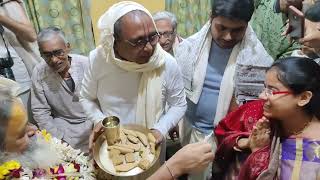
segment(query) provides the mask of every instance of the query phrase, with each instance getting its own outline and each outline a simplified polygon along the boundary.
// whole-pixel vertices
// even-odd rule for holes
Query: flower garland
[[[13,179],[15,178],[20,179],[41,179],[67,180],[91,180],[95,179],[94,170],[89,158],[85,156],[80,150],[76,150],[66,143],[61,142],[61,140],[53,137],[45,130],[37,131],[37,138],[42,138],[47,142],[49,146],[53,147],[58,153],[59,158],[64,162],[48,169],[29,169],[26,167],[21,167],[20,163],[16,161],[10,161],[6,162],[0,166],[0,180]]]
[[[20,176],[20,171],[22,171],[20,163],[16,161],[10,161],[6,162],[0,166],[0,180],[6,179],[9,178],[7,179],[15,178],[19,178]]]

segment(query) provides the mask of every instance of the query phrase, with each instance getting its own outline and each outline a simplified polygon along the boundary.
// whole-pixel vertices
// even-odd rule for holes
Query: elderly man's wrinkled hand
[[[102,124],[101,121],[95,125],[90,135],[89,140],[89,150],[91,153],[93,149],[95,144],[96,139],[104,132],[104,129]]]

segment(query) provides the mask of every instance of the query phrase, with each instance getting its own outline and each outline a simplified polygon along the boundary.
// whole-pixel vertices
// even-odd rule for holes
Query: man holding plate
[[[113,5],[99,18],[98,27],[101,32],[101,41],[99,46],[89,54],[89,67],[84,77],[82,89],[80,93],[80,100],[85,110],[89,120],[93,121],[95,125],[93,132],[90,137],[90,141],[89,148],[92,149],[94,141],[102,131],[102,126],[101,121],[108,116],[115,116],[119,118],[121,124],[138,124],[150,129],[155,137],[157,145],[162,143],[167,132],[177,124],[184,114],[187,107],[184,87],[180,70],[175,59],[169,54],[162,49],[158,42],[159,35],[150,12],[141,5],[137,3],[129,1],[124,1]],[[169,107],[166,112],[164,107],[167,102]]]

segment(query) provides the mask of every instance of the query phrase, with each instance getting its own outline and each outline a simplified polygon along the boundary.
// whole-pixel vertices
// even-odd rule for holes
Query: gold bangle
[[[173,180],[175,180],[174,174],[172,172],[167,165],[167,161],[165,161],[164,164],[169,172]]]

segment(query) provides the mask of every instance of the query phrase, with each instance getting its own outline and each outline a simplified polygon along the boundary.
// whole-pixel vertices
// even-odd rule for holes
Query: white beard
[[[27,150],[21,154],[4,152],[0,152],[0,164],[1,164],[7,161],[14,160],[18,161],[21,165],[22,167],[26,167],[30,169],[38,169],[36,168],[46,169],[50,167],[52,167],[61,163],[61,161],[57,152],[52,146],[51,148],[51,144],[45,141],[41,138],[36,138],[36,137],[31,139]]]

